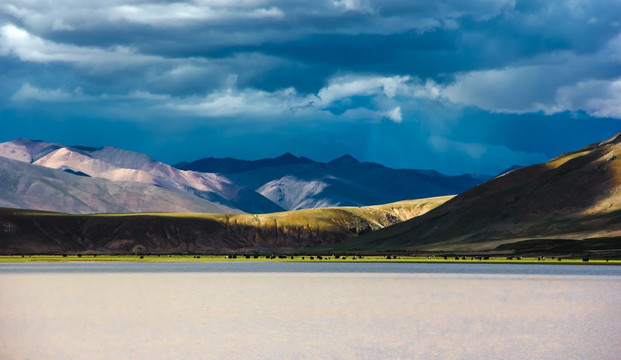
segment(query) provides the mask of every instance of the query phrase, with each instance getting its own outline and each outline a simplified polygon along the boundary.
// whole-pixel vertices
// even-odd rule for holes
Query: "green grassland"
[[[288,255],[283,258],[277,256],[273,258],[269,255],[259,255],[247,258],[243,255],[237,255],[235,259],[227,255],[100,255],[8,255],[0,256],[0,263],[66,262],[296,262],[319,263],[325,262],[360,263],[457,263],[500,264],[537,264],[560,265],[621,265],[621,259],[594,258],[586,262],[581,258],[564,258],[552,257],[547,258],[525,257],[518,260],[515,256],[511,259],[504,256],[491,257],[484,259],[473,256],[459,256],[459,260],[452,256],[426,256],[389,256],[372,256],[334,255],[325,256],[311,255]]]

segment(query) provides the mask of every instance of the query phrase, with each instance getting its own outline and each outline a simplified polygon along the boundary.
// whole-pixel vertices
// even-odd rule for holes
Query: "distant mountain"
[[[202,172],[219,173],[238,173],[245,172],[261,168],[280,166],[293,165],[313,164],[317,162],[304,157],[297,157],[289,153],[285,153],[279,157],[252,161],[246,160],[240,160],[232,158],[216,158],[210,157],[197,160],[189,163],[185,162],[179,163],[173,166],[182,170],[190,170]]]
[[[424,215],[358,238],[343,247],[350,249],[402,249],[436,251],[488,251],[549,252],[566,253],[586,251],[609,251],[621,253],[621,179],[621,133],[609,140],[591,145],[574,152],[564,154],[546,163],[520,168],[467,191]]]
[[[328,249],[345,240],[413,217],[424,213],[448,200],[448,197],[414,200],[378,206],[311,209],[258,215],[244,214],[143,214],[71,215],[56,213],[0,208],[0,254],[57,254],[66,253],[121,254],[150,253],[155,254],[183,253],[262,252],[271,253],[275,251],[313,251],[317,248]]]
[[[225,212],[240,212],[261,213],[279,211],[283,209],[257,192],[235,184],[226,177],[212,173],[201,173],[193,171],[183,171],[157,161],[145,155],[111,147],[93,148],[78,146],[68,146],[24,139],[18,139],[0,144],[0,157],[7,158],[62,171],[79,176],[146,184],[165,189],[188,196],[199,198],[220,205],[214,209],[225,209]],[[62,211],[73,212],[70,207]]]
[[[184,195],[204,200],[216,205],[215,211],[257,213],[266,213],[320,207],[377,205],[409,199],[415,199],[457,194],[481,183],[491,177],[482,175],[447,176],[431,170],[392,169],[372,162],[361,162],[349,155],[345,155],[326,163],[319,162],[287,153],[279,157],[252,161],[232,159],[207,158],[188,163],[181,163],[173,167],[157,161],[146,155],[108,146],[97,148],[81,146],[72,146],[25,139],[16,139],[10,142],[0,143],[0,157],[6,158],[61,171],[69,175],[85,178],[104,179],[114,182],[129,182],[149,185]],[[85,206],[69,207],[59,210],[71,213],[80,213],[85,211],[102,212],[107,211],[108,207],[99,207],[93,203]],[[47,198],[41,197],[38,209],[54,208],[54,204],[44,207]],[[0,183],[0,191],[8,186]],[[35,177],[26,180],[36,183]],[[5,161],[4,166],[14,166]]]
[[[416,199],[460,193],[491,178],[484,175],[475,175],[447,176],[432,170],[418,170],[392,169],[372,162],[361,162],[349,155],[345,155],[326,163],[318,162],[288,154],[276,158],[253,161],[207,158],[188,163],[176,164],[180,169],[213,172],[223,175],[235,183],[256,191],[286,210],[335,206],[361,206],[393,202],[405,199]]]
[[[239,210],[214,203],[192,196],[186,195],[143,183],[120,181],[111,181],[107,179],[73,175],[61,170],[53,169],[16,160],[0,157],[0,207],[46,210],[50,211],[78,213],[118,213],[155,211],[160,212],[166,211],[171,212],[187,211],[218,213],[240,212]]]

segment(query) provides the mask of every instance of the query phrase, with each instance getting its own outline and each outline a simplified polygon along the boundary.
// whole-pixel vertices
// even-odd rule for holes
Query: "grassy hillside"
[[[289,250],[309,248],[329,248],[347,239],[403,221],[424,213],[449,200],[451,196],[414,200],[376,206],[313,209],[257,215],[244,214],[156,213],[73,215],[58,213],[10,209],[0,209],[0,253],[11,254],[98,253],[177,253],[184,252],[207,253],[211,252]]]
[[[341,250],[376,250],[399,249],[435,251],[488,251],[523,252],[540,250],[565,252],[606,251],[621,253],[621,146],[621,134],[607,141],[591,145],[575,152],[564,154],[546,163],[518,169],[474,188],[454,198],[443,205],[417,218],[360,237],[340,245]]]

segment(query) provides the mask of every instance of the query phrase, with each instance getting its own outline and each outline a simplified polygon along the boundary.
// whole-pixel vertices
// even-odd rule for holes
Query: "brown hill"
[[[400,249],[432,251],[500,251],[573,253],[597,250],[619,251],[621,247],[621,144],[621,133],[609,140],[588,146],[575,152],[564,154],[546,163],[517,169],[467,191],[420,217],[365,235],[343,244],[342,248],[352,250],[377,250]]]
[[[448,200],[451,196],[414,200],[376,206],[311,209],[258,215],[242,214],[162,213],[81,215],[0,208],[0,253],[9,254],[111,253],[121,254],[142,253],[213,253],[237,251],[293,251],[312,248],[331,248],[336,244],[360,234],[388,226],[424,213]]]

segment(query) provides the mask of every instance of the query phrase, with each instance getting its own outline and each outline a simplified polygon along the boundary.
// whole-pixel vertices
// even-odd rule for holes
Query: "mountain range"
[[[3,192],[15,192],[23,203],[8,203],[4,197],[3,205],[12,207],[60,211],[69,213],[122,211],[194,211],[180,205],[188,202],[188,198],[199,201],[202,211],[225,213],[282,211],[282,209],[271,201],[254,191],[237,185],[221,175],[180,170],[168,165],[154,160],[146,155],[110,147],[94,148],[79,146],[70,146],[24,139],[17,139],[13,141],[0,144],[0,157],[16,160],[29,165],[19,167],[21,176],[17,177],[9,175],[14,172],[15,162],[3,161],[0,170],[5,177],[12,180],[0,184]],[[57,170],[74,177],[80,177],[80,180],[65,181],[68,177],[62,176],[63,181],[57,181],[51,187],[49,181],[37,177],[41,175],[48,177],[62,177],[53,172],[41,172],[40,167]],[[151,193],[165,193],[151,188],[167,189],[166,196],[170,201],[160,201],[154,200],[132,206],[132,199],[137,198],[145,199]],[[79,197],[75,195],[74,183],[87,188],[97,187],[103,190],[90,193],[91,197]],[[113,209],[98,204],[110,202],[120,205]],[[106,189],[113,189],[121,186],[125,191],[118,193]],[[127,183],[142,184],[142,186],[128,186]],[[27,202],[36,196],[35,202]],[[180,198],[172,200],[176,196]],[[173,207],[168,205],[174,203]]]
[[[359,161],[349,155],[345,155],[326,163],[319,162],[287,153],[277,158],[249,161],[230,159],[205,158],[189,163],[182,163],[175,165],[179,169],[222,174],[235,183],[248,188],[253,189],[286,210],[341,206],[360,206],[382,204],[403,200],[458,194],[491,178],[490,176],[468,174],[457,176],[447,176],[431,170],[392,169],[376,163]]]
[[[361,162],[347,155],[326,163],[286,154],[276,158],[251,161],[228,158],[222,159],[208,158],[172,166],[157,161],[146,155],[107,146],[99,148],[64,145],[28,139],[17,139],[0,144],[0,206],[17,208],[78,213],[169,212],[249,213],[257,214],[318,207],[378,205],[402,200],[457,194],[491,178],[484,175],[447,176],[434,171],[393,169],[375,163]]]
[[[444,253],[543,254],[620,256],[621,249],[621,133],[612,138],[557,157],[545,163],[524,167],[515,167],[492,179],[457,195],[405,201],[383,205],[360,207],[331,207],[262,214],[148,213],[82,215],[0,208],[0,252],[5,253],[169,253],[268,252],[281,251],[292,252],[383,253],[440,252]],[[82,198],[86,192],[99,199],[114,199],[118,192],[140,192],[149,186],[162,192],[152,192],[153,201],[160,199],[179,206],[167,196],[186,195],[184,206],[217,206],[207,200],[189,197],[185,193],[143,183],[88,177],[96,173],[89,167],[61,167],[53,169],[28,163],[28,159],[45,159],[32,146],[30,152],[7,152],[23,161],[4,159],[0,165],[22,171],[0,173],[3,182],[18,184],[14,193],[7,191],[0,193],[8,202],[31,201],[25,194],[49,196],[53,189],[71,187],[75,198]],[[203,160],[204,170],[227,172],[223,174],[177,169],[156,164],[152,165],[189,178],[217,179],[237,187],[233,179],[242,174],[267,173],[258,183],[283,173],[283,169],[313,169],[320,174],[315,180],[305,179],[290,170],[285,177],[295,178],[307,185],[312,181],[326,181],[324,175],[330,173],[339,180],[331,184],[335,188],[349,174],[356,174],[360,167],[384,169],[376,164],[359,163],[348,156],[326,164],[287,155],[280,158],[263,160],[259,163],[229,159]],[[388,169],[391,174],[413,172]],[[189,164],[177,164],[184,169],[198,166]],[[97,151],[73,147],[88,154]],[[81,183],[85,178],[98,183]],[[108,197],[94,192],[97,188]],[[21,178],[36,178],[26,182]],[[35,167],[39,173],[32,175]]]

